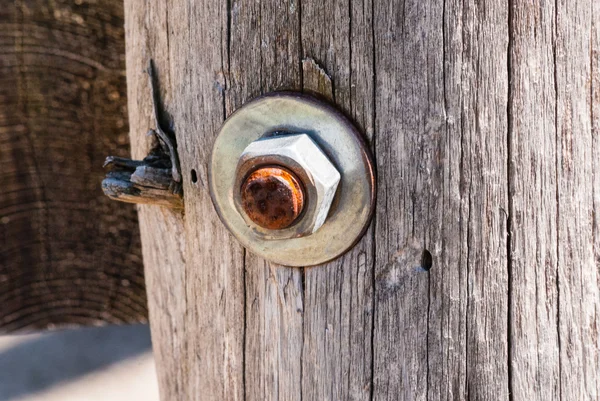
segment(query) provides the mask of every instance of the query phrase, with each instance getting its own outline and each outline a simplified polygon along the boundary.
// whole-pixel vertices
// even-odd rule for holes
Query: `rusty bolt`
[[[293,173],[286,169],[278,166],[261,167],[251,173],[244,182],[241,189],[242,205],[247,215],[253,222],[262,227],[273,230],[287,228],[296,220],[303,210],[304,202],[304,193],[299,180]]]
[[[293,232],[282,233],[276,238],[296,237],[309,235],[315,232],[325,223],[341,177],[339,172],[319,146],[306,134],[286,134],[259,139],[249,144],[242,153],[238,166],[237,177],[247,177],[241,186],[241,208],[248,218],[260,227],[271,230],[280,230],[293,227]]]

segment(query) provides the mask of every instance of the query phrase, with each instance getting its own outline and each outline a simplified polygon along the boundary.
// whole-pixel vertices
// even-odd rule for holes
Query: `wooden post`
[[[162,400],[555,400],[596,399],[600,393],[599,285],[600,275],[600,97],[598,0],[543,2],[452,0],[419,1],[215,0],[148,2],[125,0],[128,94],[134,158],[144,158],[149,146],[144,134],[153,125],[146,67],[150,57],[156,61],[164,119],[173,123],[183,176],[185,214],[156,206],[139,206],[151,325]],[[207,172],[213,140],[222,121],[245,102],[261,94],[280,89],[318,91],[356,122],[373,149],[378,171],[378,197],[375,221],[359,244],[344,257],[323,266],[301,269],[272,265],[244,250],[227,232],[212,207],[207,185]]]

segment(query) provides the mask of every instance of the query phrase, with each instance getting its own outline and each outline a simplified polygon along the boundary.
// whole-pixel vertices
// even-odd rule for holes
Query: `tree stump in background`
[[[0,155],[0,332],[66,326],[145,321],[147,313],[138,226],[134,206],[114,203],[103,195],[99,185],[104,175],[102,165],[107,154],[129,155],[124,55],[123,2],[118,0],[72,1],[16,0],[0,8]]]

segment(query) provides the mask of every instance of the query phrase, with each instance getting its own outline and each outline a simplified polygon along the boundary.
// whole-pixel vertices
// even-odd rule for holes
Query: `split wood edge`
[[[183,201],[182,178],[175,140],[174,136],[168,134],[161,126],[158,113],[158,95],[156,85],[156,75],[152,60],[149,60],[148,72],[152,96],[153,112],[156,128],[149,131],[148,135],[154,139],[154,143],[148,155],[142,160],[134,160],[126,158],[112,156],[108,156],[103,166],[108,170],[106,177],[102,182],[102,189],[105,195],[114,200],[128,203],[149,204],[163,206],[177,210],[183,210],[184,206]]]

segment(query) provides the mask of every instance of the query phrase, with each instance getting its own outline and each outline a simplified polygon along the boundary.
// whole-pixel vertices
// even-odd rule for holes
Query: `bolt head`
[[[275,230],[286,228],[293,224],[301,213],[304,205],[304,193],[299,180],[293,173],[286,169],[276,166],[260,168],[251,173],[244,182],[241,189],[242,206],[250,219],[258,225],[266,229]]]
[[[267,186],[264,187],[265,191],[261,196],[271,199],[280,198],[278,191],[286,194],[284,197],[289,213],[280,226],[276,224],[268,227],[251,216],[241,200],[241,209],[250,220],[261,227],[273,230],[289,229],[285,232],[281,232],[277,238],[296,237],[309,235],[315,232],[325,223],[341,178],[340,173],[319,146],[306,134],[286,134],[263,138],[249,144],[243,152],[239,160],[237,173],[238,178],[248,176],[249,172],[263,170],[256,167],[273,166],[281,166],[290,172],[301,181],[300,187],[306,191],[301,195],[303,205],[299,213],[294,212],[293,187],[293,181],[288,181],[281,176],[268,178],[272,183],[276,181],[276,185],[272,186],[273,191],[270,195]],[[243,183],[240,197],[244,199],[244,191],[249,189]],[[307,209],[301,217],[302,208]],[[293,224],[297,219],[297,224]]]

